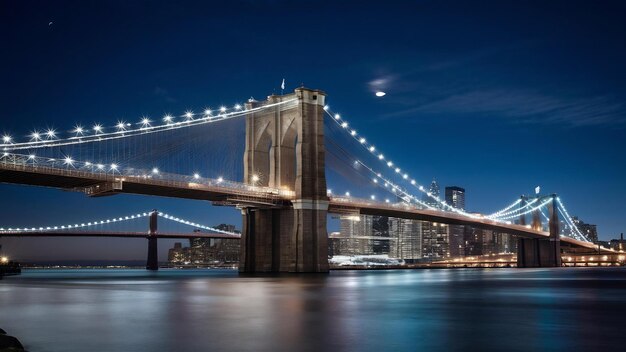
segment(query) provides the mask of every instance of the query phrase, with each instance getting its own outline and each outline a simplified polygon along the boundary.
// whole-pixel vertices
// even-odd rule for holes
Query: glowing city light
[[[68,156],[64,158],[64,164],[67,165],[71,165],[69,166],[73,165],[74,161],[71,157]]]
[[[3,138],[3,142],[6,143],[11,143],[12,139],[13,138],[9,135],[4,135]]]
[[[168,114],[169,115],[165,115],[163,119],[165,122],[169,124],[170,123],[173,121],[173,116],[172,116]]]
[[[46,132],[46,136],[51,139],[56,137],[56,131],[52,129],[48,129]]]

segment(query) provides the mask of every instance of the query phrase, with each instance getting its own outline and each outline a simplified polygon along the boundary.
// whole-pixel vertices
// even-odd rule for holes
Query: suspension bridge
[[[381,152],[371,139],[359,134],[349,121],[325,104],[326,94],[319,90],[299,88],[290,94],[270,96],[262,103],[251,98],[247,103],[196,113],[190,110],[178,116],[168,114],[156,121],[144,116],[134,123],[120,121],[108,127],[98,123],[89,128],[78,125],[65,134],[52,129],[33,131],[24,142],[7,134],[2,137],[0,164],[0,182],[53,188],[82,192],[91,197],[101,197],[124,193],[211,201],[213,205],[234,207],[242,212],[243,231],[241,235],[221,232],[204,226],[211,234],[170,234],[169,237],[212,236],[223,238],[241,238],[240,272],[328,272],[327,214],[385,216],[483,228],[514,235],[518,238],[518,267],[561,266],[562,248],[573,250],[598,250],[576,226],[560,198],[555,194],[521,197],[502,209],[488,214],[471,213],[456,208],[430,193],[402,168]],[[349,176],[350,181],[366,182],[383,197],[360,198],[349,194],[335,194],[327,186],[327,161],[330,157],[342,172],[354,172],[358,179]],[[80,224],[40,227],[0,228],[0,236],[79,236],[77,229],[92,225]],[[222,133],[221,128],[212,128],[214,139],[207,127],[224,126],[224,130],[233,129],[226,121],[245,120],[243,156],[233,156],[232,145],[214,142]],[[179,219],[155,211],[137,214],[130,217],[150,217],[150,229],[145,233],[98,233],[97,236],[146,237],[150,240],[148,267],[153,267],[155,260],[150,253],[156,253],[156,220],[160,215],[169,220]],[[195,166],[217,158],[232,172],[230,176],[208,177],[196,169],[215,170],[215,165]],[[346,138],[340,141],[324,138],[330,129]],[[92,222],[120,221],[123,217]],[[206,154],[222,150],[219,157]],[[601,253],[614,253],[609,249],[599,248]],[[158,161],[163,154],[171,159]],[[204,227],[187,221],[189,226]],[[199,141],[210,143],[201,147]]]

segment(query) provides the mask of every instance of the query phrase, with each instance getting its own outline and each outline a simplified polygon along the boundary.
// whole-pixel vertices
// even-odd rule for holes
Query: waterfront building
[[[596,243],[598,242],[597,225],[593,224],[588,224],[579,219],[577,216],[572,216],[572,220],[580,232],[584,234],[591,242]]]
[[[421,225],[422,243],[422,257],[429,260],[445,258],[450,256],[448,234],[449,226],[445,224],[423,221]]]
[[[191,238],[189,241],[189,247],[183,247],[181,242],[176,242],[173,247],[168,252],[168,263],[178,265],[184,264],[203,265],[211,265],[234,264],[239,262],[240,239],[220,239],[198,238]],[[221,224],[214,228],[230,232],[239,233],[233,226],[235,225]],[[199,232],[198,229],[193,232]]]
[[[611,249],[618,251],[626,251],[626,241],[624,238],[624,236],[622,232],[619,239],[613,239],[609,241],[609,245]]]
[[[402,259],[406,262],[412,262],[422,257],[421,224],[423,222],[414,220],[394,218],[389,218],[389,235],[391,238],[390,242],[389,257],[391,258]]]

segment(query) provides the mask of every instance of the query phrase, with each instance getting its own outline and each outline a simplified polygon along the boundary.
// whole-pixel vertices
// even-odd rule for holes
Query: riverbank
[[[7,262],[9,263],[4,263],[0,264],[0,280],[3,276],[18,275],[21,273],[21,268],[19,264],[20,263],[12,262]]]

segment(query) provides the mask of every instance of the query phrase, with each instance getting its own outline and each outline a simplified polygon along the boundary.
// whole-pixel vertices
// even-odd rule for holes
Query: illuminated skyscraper
[[[433,207],[438,208],[439,208],[439,204],[435,199],[435,198],[440,196],[440,189],[438,184],[436,180],[433,179],[428,190],[428,193],[423,195],[423,201],[427,204]]]
[[[390,243],[389,257],[393,258],[402,259],[409,262],[422,258],[421,223],[423,222],[414,220],[395,218],[389,218],[389,234],[392,239]]]
[[[465,210],[465,189],[460,187],[455,186],[445,187],[445,200],[447,204],[457,209],[461,210]]]
[[[450,256],[456,257],[457,256],[463,256],[465,251],[464,250],[465,240],[464,242],[465,232],[465,226],[461,225],[450,225],[448,229],[448,235]],[[454,186],[445,188],[445,200],[447,204],[457,209],[464,210],[465,206],[465,190],[462,188]]]

